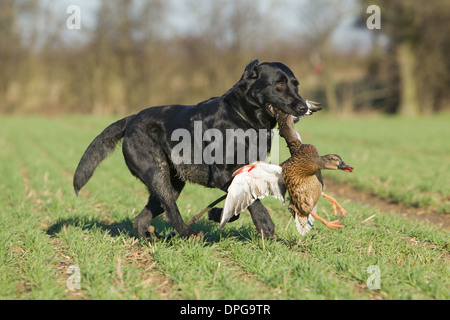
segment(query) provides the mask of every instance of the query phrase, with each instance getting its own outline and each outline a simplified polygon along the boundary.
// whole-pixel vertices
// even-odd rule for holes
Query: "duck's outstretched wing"
[[[282,174],[282,168],[278,165],[261,162],[256,162],[242,167],[233,174],[234,178],[228,189],[228,193],[223,210],[219,228],[223,228],[232,216],[237,215],[248,207],[257,199],[270,195],[284,202],[284,197],[286,190]]]

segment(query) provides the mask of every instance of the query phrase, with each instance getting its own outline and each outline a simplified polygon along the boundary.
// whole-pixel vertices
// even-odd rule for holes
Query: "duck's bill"
[[[322,110],[321,104],[317,102],[313,101],[306,99],[308,100],[305,100],[306,103],[308,108],[308,113],[307,111],[306,115],[309,115],[315,112]]]
[[[354,168],[350,166],[342,166],[344,167],[340,167],[339,169],[344,171],[351,172],[349,173],[353,172],[353,170]]]
[[[305,102],[307,106],[307,110],[305,114],[303,115],[294,117],[294,123],[296,123],[302,118],[305,116],[313,114],[315,112],[322,110],[321,104],[317,102],[306,99]]]

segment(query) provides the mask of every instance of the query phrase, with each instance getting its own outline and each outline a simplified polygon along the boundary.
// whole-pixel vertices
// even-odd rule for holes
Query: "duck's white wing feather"
[[[234,178],[228,189],[228,194],[225,203],[219,228],[223,228],[232,216],[237,215],[248,207],[257,199],[270,195],[284,202],[284,197],[286,190],[282,174],[282,168],[278,165],[261,162],[256,162],[241,168],[234,173]]]

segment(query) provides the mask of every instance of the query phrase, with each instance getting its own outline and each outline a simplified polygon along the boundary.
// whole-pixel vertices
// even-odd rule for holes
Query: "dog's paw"
[[[191,229],[189,229],[189,233],[186,233],[182,235],[179,235],[184,239],[185,239],[189,241],[202,242],[204,241],[204,234],[201,230],[200,232],[196,232]]]
[[[197,234],[197,232],[196,232],[190,228],[188,226],[183,232],[179,232],[180,237],[187,239],[193,236],[196,236]]]
[[[203,242],[204,240],[204,234],[201,230],[200,232],[193,234],[189,236],[189,240],[199,242]]]

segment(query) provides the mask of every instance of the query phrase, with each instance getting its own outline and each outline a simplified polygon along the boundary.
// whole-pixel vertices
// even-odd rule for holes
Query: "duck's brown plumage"
[[[319,155],[316,148],[312,145],[302,144],[297,150],[292,157],[281,164],[284,180],[291,199],[291,204],[290,208],[294,207],[300,214],[307,215],[312,211],[320,196],[322,191],[322,184],[321,177],[316,175],[321,169],[317,164],[315,160]]]

